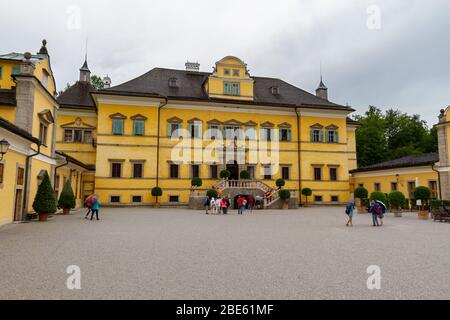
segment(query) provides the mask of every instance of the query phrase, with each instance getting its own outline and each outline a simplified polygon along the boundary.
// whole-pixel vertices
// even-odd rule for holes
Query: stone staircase
[[[248,194],[253,193],[254,195],[259,194],[263,199],[263,208],[270,208],[277,203],[280,198],[278,191],[263,182],[259,180],[219,180],[214,186],[217,190],[219,187],[224,195],[228,195],[232,194],[234,196],[238,194]],[[264,196],[269,190],[272,194],[267,197]]]

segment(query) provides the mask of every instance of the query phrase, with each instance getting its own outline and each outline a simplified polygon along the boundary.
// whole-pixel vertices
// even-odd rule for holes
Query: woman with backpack
[[[379,204],[374,201],[373,200],[370,207],[370,211],[372,215],[373,226],[376,227],[380,226],[378,219],[378,216],[382,213],[382,209],[380,204]]]
[[[224,197],[223,199],[222,197],[220,204],[222,213],[225,215],[227,214],[229,204],[228,203],[227,199]]]
[[[353,200],[351,200],[347,206],[345,211],[348,217],[348,221],[346,225],[347,227],[352,226],[353,228],[352,218],[353,220],[353,215],[355,207],[355,201]]]

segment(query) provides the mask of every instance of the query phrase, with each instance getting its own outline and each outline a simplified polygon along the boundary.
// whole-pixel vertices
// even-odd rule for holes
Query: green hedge
[[[370,200],[372,201],[376,200],[381,201],[386,204],[387,204],[387,198],[385,194],[381,192],[372,192],[370,196]]]
[[[289,190],[285,189],[284,189],[280,191],[279,190],[279,195],[281,199],[286,200],[290,199],[291,195],[291,192]]]
[[[76,202],[72,187],[70,181],[67,181],[64,186],[60,196],[59,198],[58,205],[61,208],[68,209],[72,209],[76,207]]]
[[[43,179],[43,180],[39,186],[32,206],[34,210],[38,213],[46,213],[51,214],[55,213],[57,209],[56,204],[56,199],[55,194],[50,181],[49,177],[47,173],[45,173]]]
[[[193,178],[191,181],[191,186],[194,187],[201,187],[202,185],[202,179],[197,177],[198,178]]]
[[[218,198],[218,192],[216,190],[212,189],[208,190],[206,194],[208,198]]]
[[[356,189],[355,188],[354,194],[355,198],[360,199],[367,199],[368,197],[368,190],[364,188],[360,187]]]

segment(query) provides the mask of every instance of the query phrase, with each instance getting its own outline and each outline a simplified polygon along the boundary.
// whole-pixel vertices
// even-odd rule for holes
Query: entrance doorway
[[[231,174],[229,179],[232,180],[239,180],[239,167],[237,163],[237,161],[232,162],[234,163],[228,164],[227,164],[226,168]]]
[[[17,167],[16,178],[15,197],[14,202],[15,200],[14,207],[14,221],[22,221],[23,201],[24,176],[24,172],[25,172],[24,168],[20,166]]]

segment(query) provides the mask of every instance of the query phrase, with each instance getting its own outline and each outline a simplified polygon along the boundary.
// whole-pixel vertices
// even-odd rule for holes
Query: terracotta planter
[[[283,201],[282,208],[284,210],[290,209],[289,208],[289,204],[286,200],[284,203]]]
[[[153,208],[160,208],[160,204],[158,203],[154,203],[153,206]]]
[[[429,211],[428,211],[423,210],[419,211],[418,215],[420,219],[427,220],[429,219],[430,215]]]
[[[46,213],[39,213],[39,220],[40,222],[44,222],[48,220],[48,215],[50,214]]]
[[[69,208],[63,208],[63,215],[69,215],[70,214],[70,210],[72,209]]]

